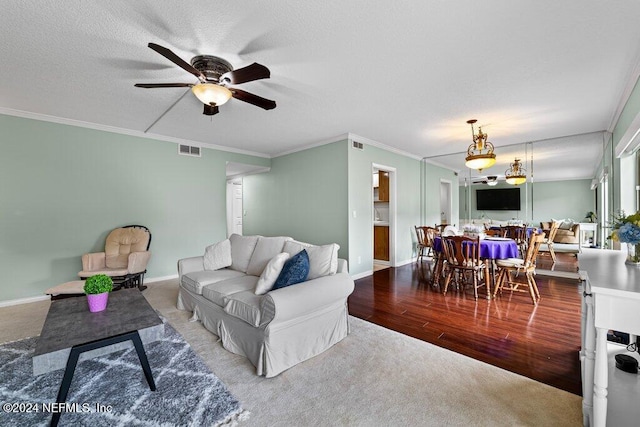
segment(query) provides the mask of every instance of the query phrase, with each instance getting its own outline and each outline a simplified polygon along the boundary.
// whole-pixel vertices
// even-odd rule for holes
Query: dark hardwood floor
[[[349,299],[349,310],[352,315],[382,326],[573,393],[581,396],[581,379],[578,352],[580,348],[580,297],[578,280],[537,275],[536,279],[541,295],[540,303],[534,307],[528,294],[506,292],[491,301],[482,297],[474,301],[472,288],[462,291],[450,290],[444,297],[440,289],[431,285],[428,261],[377,271],[373,275],[356,281],[355,290]],[[558,261],[554,267],[555,271],[577,271],[577,262],[574,255],[558,254]],[[549,269],[551,263],[540,257],[538,268]]]

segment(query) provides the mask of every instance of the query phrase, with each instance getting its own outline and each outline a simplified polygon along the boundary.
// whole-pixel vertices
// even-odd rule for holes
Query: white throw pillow
[[[320,277],[336,274],[338,266],[338,253],[340,246],[336,243],[320,246],[315,246],[307,243],[295,241],[286,241],[283,251],[288,253],[292,256],[306,248],[309,258],[310,269],[307,280],[311,280]]]
[[[260,236],[255,247],[246,271],[247,274],[256,276],[260,276],[268,262],[276,255],[282,252],[285,241],[292,240],[291,238],[282,236],[278,237],[264,237]]]
[[[290,257],[289,253],[283,252],[275,256],[267,263],[256,285],[255,292],[256,295],[264,295],[272,289],[285,263]]]
[[[574,225],[574,224],[573,220],[569,218],[570,219],[567,219],[563,220],[559,227],[559,229],[567,230],[571,230]]]
[[[229,238],[231,245],[232,263],[230,268],[234,270],[246,273],[250,260],[256,246],[259,236],[256,235],[252,236],[243,236],[236,234],[232,234]]]
[[[230,239],[227,239],[209,246],[205,249],[204,260],[204,270],[216,270],[230,266],[232,263]]]

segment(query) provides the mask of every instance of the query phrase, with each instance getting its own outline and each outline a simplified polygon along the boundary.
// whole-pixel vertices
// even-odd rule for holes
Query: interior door
[[[440,185],[440,199],[441,223],[445,224],[452,224],[452,183],[449,181],[441,180]]]
[[[235,233],[236,234],[242,235],[243,231],[243,196],[242,181],[239,179],[238,179],[227,182],[227,234],[230,235]]]

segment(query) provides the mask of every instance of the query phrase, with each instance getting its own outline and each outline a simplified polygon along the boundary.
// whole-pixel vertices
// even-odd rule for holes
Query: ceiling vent
[[[364,146],[363,143],[358,142],[356,141],[352,141],[352,148],[360,150],[363,150]]]
[[[196,157],[201,157],[201,151],[200,147],[195,146],[191,146],[180,144],[179,145],[178,154]]]

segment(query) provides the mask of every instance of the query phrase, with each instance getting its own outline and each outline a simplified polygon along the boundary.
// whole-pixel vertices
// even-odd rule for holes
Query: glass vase
[[[625,263],[629,265],[640,266],[640,243],[636,244],[626,243],[627,249],[627,257]]]

